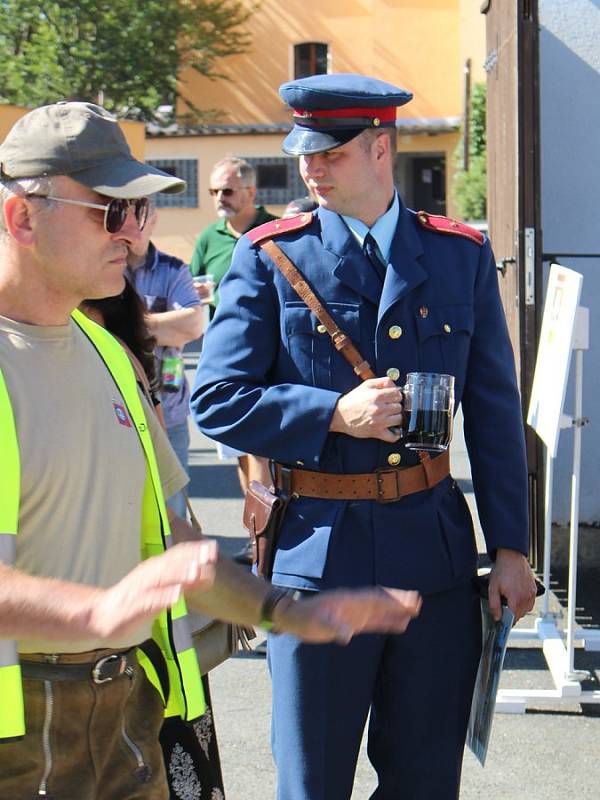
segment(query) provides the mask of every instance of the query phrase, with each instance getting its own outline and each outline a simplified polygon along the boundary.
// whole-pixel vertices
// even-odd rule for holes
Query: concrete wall
[[[543,248],[544,252],[600,253],[600,48],[600,0],[540,0],[540,45]],[[563,257],[560,262],[584,274],[581,304],[590,308],[590,349],[584,357],[584,414],[593,421],[583,432],[581,499],[581,520],[590,523],[600,521],[600,492],[598,483],[600,442],[600,370],[598,366],[600,338],[600,259],[571,258]],[[554,519],[562,523],[569,518],[570,474],[572,455],[572,434],[567,429],[561,435],[555,471],[554,498]],[[573,386],[570,382],[564,411],[571,414],[573,407]]]

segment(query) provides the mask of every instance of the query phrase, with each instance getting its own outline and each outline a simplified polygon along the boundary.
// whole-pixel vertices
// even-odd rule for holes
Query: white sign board
[[[560,430],[560,423],[569,372],[575,322],[580,297],[583,275],[558,264],[551,264],[535,370],[527,422],[537,433],[548,448],[548,455],[555,459],[557,450]]]

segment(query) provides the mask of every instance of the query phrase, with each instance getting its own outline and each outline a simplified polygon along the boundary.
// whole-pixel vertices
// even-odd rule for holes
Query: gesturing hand
[[[308,642],[336,642],[346,645],[354,635],[366,632],[403,633],[411,620],[419,614],[421,606],[421,598],[417,592],[385,588],[345,590],[328,591],[287,606],[277,607],[274,617],[274,624]]]
[[[214,581],[217,547],[215,540],[206,539],[199,542],[187,542],[173,546],[163,554],[150,558],[141,563],[115,585],[103,591],[95,601],[91,613],[90,627],[99,638],[122,636],[134,630],[144,621],[153,619],[161,610],[174,605],[186,589],[200,590],[209,588]]]
[[[401,437],[397,431],[402,423],[402,392],[389,377],[366,380],[357,387],[339,399],[330,424],[330,430],[359,438],[374,438],[393,443]]]

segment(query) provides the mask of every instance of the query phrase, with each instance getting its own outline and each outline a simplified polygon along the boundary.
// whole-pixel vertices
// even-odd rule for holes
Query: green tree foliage
[[[471,113],[469,129],[469,168],[467,172],[461,168],[455,173],[453,187],[454,202],[462,219],[485,219],[487,214],[487,168],[486,161],[487,157],[486,142],[486,89],[485,84],[475,84],[473,88],[471,106]],[[462,140],[456,151],[457,162],[462,166],[463,145]]]
[[[242,26],[254,9],[241,0],[88,0],[0,0],[0,101],[33,106],[65,99],[75,99],[101,103],[119,116],[137,119],[153,119],[160,104],[173,102],[179,74],[184,67],[191,67],[207,77],[220,77],[218,62],[221,57],[243,52],[251,41]]]

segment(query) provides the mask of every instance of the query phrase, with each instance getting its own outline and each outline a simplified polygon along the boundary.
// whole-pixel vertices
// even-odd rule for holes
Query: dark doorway
[[[446,215],[446,172],[444,155],[438,154],[430,154],[398,153],[396,160],[394,174],[395,184],[405,204],[415,210],[424,210],[430,213]]]
[[[424,210],[431,213],[445,215],[446,211],[445,170],[445,160],[441,157],[413,158],[413,207],[417,210]]]

